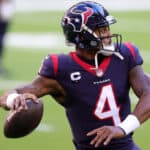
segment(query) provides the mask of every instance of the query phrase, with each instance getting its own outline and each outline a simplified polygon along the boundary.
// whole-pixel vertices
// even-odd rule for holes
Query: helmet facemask
[[[109,56],[113,54],[114,54],[120,58],[122,60],[123,58],[119,52],[121,45],[122,40],[122,36],[119,34],[113,34],[107,37],[100,37],[101,41],[101,46],[99,50],[99,53],[103,54],[105,56]],[[111,39],[109,43],[105,44],[103,41],[104,39],[108,39],[107,38]]]

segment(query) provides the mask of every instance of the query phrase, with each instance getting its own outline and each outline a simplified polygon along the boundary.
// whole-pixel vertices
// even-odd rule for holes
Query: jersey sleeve
[[[57,74],[58,68],[58,59],[57,55],[47,55],[44,59],[39,70],[38,74],[45,77],[50,78],[55,78]]]
[[[133,44],[129,42],[128,42],[124,43],[124,44],[127,50],[128,61],[129,69],[130,70],[133,68],[138,65],[142,65],[143,63],[143,59],[140,53],[138,48]]]

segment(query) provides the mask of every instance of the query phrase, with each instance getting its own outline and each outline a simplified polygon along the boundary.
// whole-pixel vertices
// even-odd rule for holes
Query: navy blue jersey
[[[73,139],[76,145],[80,147],[87,148],[92,148],[89,141],[94,137],[86,137],[87,132],[99,127],[106,125],[117,125],[131,112],[130,107],[130,103],[129,92],[130,88],[129,77],[129,73],[131,69],[138,65],[141,65],[143,62],[138,50],[133,44],[129,43],[125,43],[121,45],[120,53],[124,57],[123,61],[114,55],[106,56],[100,64],[98,68],[104,72],[103,76],[98,77],[93,69],[95,66],[85,62],[74,51],[69,54],[48,55],[45,59],[39,72],[40,75],[48,78],[52,78],[57,80],[62,86],[66,91],[68,95],[68,99],[71,103],[65,107],[67,117],[70,123],[73,135]],[[116,150],[123,146],[127,146],[127,142],[133,145],[128,141],[131,141],[131,135],[129,135],[122,139],[116,140],[112,140],[110,144],[107,147],[112,150]],[[120,143],[118,145],[115,143]],[[117,146],[120,145],[120,147]]]

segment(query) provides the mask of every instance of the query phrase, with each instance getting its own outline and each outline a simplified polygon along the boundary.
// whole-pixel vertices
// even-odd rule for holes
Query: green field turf
[[[69,126],[66,119],[64,109],[53,101],[51,97],[47,96],[42,98],[44,102],[44,115],[40,125],[48,125],[48,131],[35,130],[32,134],[23,138],[17,139],[8,139],[3,136],[3,125],[5,117],[8,113],[0,109],[0,145],[2,150],[34,150],[32,149],[41,150],[72,150],[73,148],[71,134]],[[150,38],[150,12],[141,12],[111,12],[118,19],[118,23],[112,26],[112,31],[115,33],[122,33],[124,41],[131,41],[138,46],[143,57],[145,62],[143,66],[146,72],[150,73],[150,62],[149,58],[150,54],[149,48],[150,50],[149,42]],[[9,79],[11,85],[13,81],[23,81],[27,82],[31,80],[36,76],[42,60],[44,56],[45,56],[52,51],[47,49],[46,50],[26,49],[21,49],[10,47],[6,47],[5,60],[5,64],[6,68],[10,71],[10,76],[0,77],[0,87],[1,93],[4,91],[2,83],[7,83],[9,88]],[[45,32],[56,32],[62,34],[60,23],[61,17],[63,14],[63,12],[39,12],[37,13],[24,13],[16,14],[12,23],[10,27],[10,32],[30,32],[34,33]],[[149,150],[150,143],[149,142],[150,136],[149,132],[150,130],[149,121],[135,131],[134,138],[136,143],[140,146],[142,150]],[[64,51],[63,47],[60,52]],[[136,98],[132,96],[133,100]],[[55,51],[58,52],[58,50]]]

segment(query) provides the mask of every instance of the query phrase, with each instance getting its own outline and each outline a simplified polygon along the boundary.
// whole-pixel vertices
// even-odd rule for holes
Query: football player
[[[1,97],[0,103],[2,107],[12,109],[12,110],[27,109],[25,101],[26,98],[32,98],[35,102],[37,97],[41,97],[45,95],[51,94],[57,102],[65,108],[67,117],[72,131],[73,140],[76,150],[139,150],[132,138],[133,132],[137,128],[150,117],[150,86],[149,77],[145,75],[142,66],[143,60],[136,46],[129,42],[121,42],[121,34],[112,34],[110,30],[110,25],[116,23],[116,19],[108,13],[108,12],[101,4],[90,1],[86,1],[75,4],[67,11],[62,19],[62,26],[67,43],[75,45],[75,51],[68,54],[60,54],[52,55],[50,54],[46,56],[39,71],[39,75],[30,83],[24,86],[17,88]],[[135,109],[131,113],[129,92],[131,87],[139,99]]]

